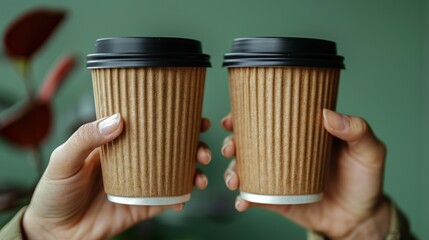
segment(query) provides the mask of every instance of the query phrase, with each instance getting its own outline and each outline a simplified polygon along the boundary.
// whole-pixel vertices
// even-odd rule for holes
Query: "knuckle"
[[[79,129],[71,136],[67,142],[72,148],[78,148],[80,147],[89,148],[94,145],[94,137],[99,135],[98,134],[96,127],[93,123],[88,123],[79,127]]]
[[[370,131],[369,125],[368,124],[366,120],[360,117],[356,117],[353,125],[354,128],[358,131],[359,135],[359,136],[363,136],[368,134]]]
[[[378,158],[384,160],[387,154],[387,148],[385,144],[381,141],[378,139],[377,138],[377,143],[376,145]]]
[[[387,147],[384,142],[377,138],[376,141],[377,139],[378,145],[379,147],[382,152],[385,153],[387,152]]]
[[[76,132],[76,138],[82,141],[87,142],[94,136],[98,135],[98,133],[95,126],[94,127],[94,123],[89,123],[82,125]]]
[[[54,149],[51,154],[50,159],[52,162],[52,159],[55,159],[63,155],[63,145],[65,144],[63,144],[59,146]]]

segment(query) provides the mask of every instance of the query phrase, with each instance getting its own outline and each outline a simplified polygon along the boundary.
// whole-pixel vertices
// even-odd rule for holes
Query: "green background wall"
[[[425,31],[424,43],[425,41],[424,47],[424,51],[425,58],[423,72],[424,70],[425,77],[423,81],[424,83],[424,109],[421,111],[425,114],[423,118],[424,122],[422,127],[424,131],[424,139],[423,143],[424,145],[423,149],[424,149],[422,161],[424,164],[422,167],[422,171],[429,168],[429,163],[428,159],[429,153],[429,148],[426,146],[429,146],[429,129],[428,125],[429,121],[429,75],[429,18],[429,1],[425,1],[425,25],[424,27]],[[429,194],[428,187],[426,187],[426,191],[422,191],[423,193],[423,202],[428,204],[429,200]],[[429,220],[428,208],[426,207],[425,215],[423,212],[423,217],[422,222],[428,224]],[[422,178],[423,187],[425,187],[429,181],[429,174],[425,173],[421,173],[426,175],[423,180]],[[427,238],[429,235],[429,230],[426,229],[426,235],[422,235]]]
[[[43,155],[46,160],[54,148],[65,140],[69,133],[63,129],[68,117],[67,112],[77,108],[76,96],[92,95],[92,87],[89,73],[85,68],[85,54],[92,52],[95,38],[113,36],[173,36],[194,38],[202,41],[204,51],[211,55],[213,67],[208,69],[203,114],[212,120],[214,126],[201,138],[209,144],[213,153],[212,165],[205,167],[210,183],[206,192],[195,191],[193,200],[188,207],[188,213],[200,201],[210,201],[210,195],[221,193],[228,197],[232,206],[234,193],[229,193],[223,183],[223,171],[228,163],[219,153],[222,141],[227,134],[218,124],[223,116],[230,111],[226,70],[220,67],[223,53],[229,51],[232,38],[244,36],[296,36],[322,38],[337,41],[338,52],[346,58],[347,69],[342,72],[337,111],[362,116],[367,119],[376,133],[387,144],[388,152],[385,180],[385,190],[409,216],[415,233],[422,239],[429,239],[427,225],[429,221],[429,177],[423,173],[429,169],[429,126],[428,94],[429,90],[429,43],[429,4],[422,0],[398,1],[353,1],[333,0],[329,1],[275,0],[260,1],[252,0],[192,0],[76,1],[60,2],[55,0],[19,1],[3,0],[0,4],[0,28],[1,32],[19,14],[35,6],[63,7],[69,10],[68,19],[41,52],[37,55],[33,70],[36,81],[40,83],[47,70],[58,57],[67,52],[79,54],[79,66],[56,96],[54,106],[56,122],[50,138],[43,147]],[[179,225],[171,230],[170,237],[178,239],[218,239],[225,236],[253,239],[305,239],[303,229],[275,214],[257,208],[242,214],[235,213],[232,221],[220,222],[208,220],[196,221],[191,225]],[[30,185],[36,176],[29,160],[28,153],[12,146],[0,138],[0,183],[12,182]],[[26,95],[22,83],[10,64],[1,59],[0,64],[0,84],[1,94],[7,92],[18,100]],[[0,224],[10,217],[10,213],[1,215]]]

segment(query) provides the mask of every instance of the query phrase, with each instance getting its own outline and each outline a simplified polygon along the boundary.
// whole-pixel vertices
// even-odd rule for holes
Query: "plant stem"
[[[31,71],[31,63],[29,60],[23,59],[18,59],[13,61],[14,68],[19,76],[21,76],[22,81],[23,81],[27,97],[28,98],[30,102],[32,102],[34,98],[34,92],[32,80]]]
[[[26,62],[26,61],[22,63],[22,74],[24,82],[25,87],[26,89],[27,95],[30,101],[33,102],[34,98],[33,80],[32,78],[31,71],[31,67],[30,62]]]

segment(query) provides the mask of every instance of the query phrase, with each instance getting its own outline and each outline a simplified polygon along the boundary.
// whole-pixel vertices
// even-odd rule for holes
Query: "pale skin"
[[[108,202],[102,187],[100,175],[99,155],[97,148],[119,136],[123,128],[123,123],[120,117],[118,121],[104,119],[84,125],[66,142],[53,152],[48,166],[36,189],[32,200],[24,215],[22,223],[23,230],[28,239],[106,239],[119,233],[138,222],[152,217],[166,209],[172,209],[179,211],[183,208],[183,204],[150,207],[121,205]],[[324,200],[316,204],[302,205],[266,205],[247,202],[238,197],[236,203],[237,211],[244,211],[253,206],[266,208],[277,212],[303,226],[324,233],[332,239],[383,239],[388,232],[390,212],[387,201],[382,192],[382,181],[386,149],[383,143],[378,140],[364,120],[357,117],[341,115],[325,110],[324,125],[328,132],[342,141],[336,146],[337,153],[331,164]],[[239,189],[239,179],[235,170],[235,161],[232,161],[225,174],[226,186],[232,190]],[[201,144],[196,155],[197,161],[203,164],[209,164],[211,157],[210,151]],[[233,157],[235,153],[234,138],[230,137],[225,142],[222,152],[226,157]],[[194,183],[198,189],[204,189],[207,185],[207,178],[197,170]],[[230,114],[221,122],[227,130],[233,131],[233,119]],[[202,131],[207,130],[210,124],[207,120],[203,120],[201,126]]]
[[[53,151],[47,168],[38,184],[31,201],[23,216],[22,229],[27,238],[31,240],[36,239],[107,239],[120,233],[138,222],[152,217],[167,209],[178,211],[182,210],[184,204],[178,204],[166,206],[136,206],[115,204],[108,201],[104,192],[101,177],[101,172],[98,147],[113,140],[121,134],[124,124],[120,114],[115,114],[110,117],[86,124],[78,130],[62,145]],[[207,165],[211,159],[211,154],[205,144],[200,144],[195,156],[196,160],[202,164]],[[194,183],[198,189],[206,188],[208,181],[205,175],[197,170],[195,174]],[[209,120],[203,119],[201,123],[201,132],[206,131],[210,126]]]
[[[324,110],[324,125],[326,130],[340,141],[335,142],[335,153],[328,170],[328,176],[323,201],[314,204],[292,205],[271,205],[251,203],[242,199],[238,196],[235,205],[237,210],[241,212],[247,210],[251,207],[262,207],[278,213],[304,227],[321,233],[334,240],[339,239],[384,239],[389,230],[390,209],[389,202],[382,192],[384,167],[385,163],[386,149],[385,145],[376,137],[366,121],[359,117],[340,114],[329,110]],[[239,190],[240,182],[236,169],[236,160],[233,160],[225,172],[224,176],[227,187],[231,190]],[[234,140],[232,136],[225,138],[222,154],[228,158],[234,157],[236,150]],[[223,127],[229,131],[233,131],[233,116],[230,114],[222,120]]]

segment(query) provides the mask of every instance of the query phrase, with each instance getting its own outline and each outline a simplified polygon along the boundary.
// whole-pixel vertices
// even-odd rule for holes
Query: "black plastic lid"
[[[335,42],[325,40],[305,38],[285,37],[257,37],[253,38],[238,38],[233,40],[232,51],[224,55],[223,67],[241,67],[264,66],[298,66],[311,67],[344,68],[343,57],[337,54]]]
[[[157,37],[126,37],[122,38],[105,38],[97,39],[95,45],[95,53],[87,55],[87,69],[106,68],[120,68],[143,67],[210,67],[209,55],[202,53],[201,43],[197,40],[181,38]]]

